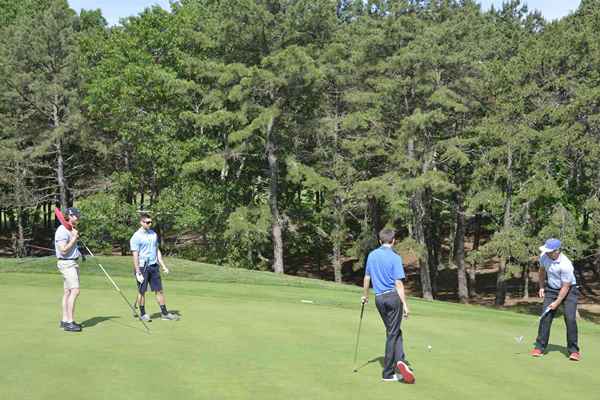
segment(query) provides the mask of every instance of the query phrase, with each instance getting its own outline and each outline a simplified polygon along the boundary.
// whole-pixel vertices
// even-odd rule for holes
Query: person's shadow
[[[116,316],[101,316],[99,317],[94,317],[81,322],[82,327],[87,328],[92,327],[103,322],[120,317]]]
[[[549,345],[546,348],[546,352],[548,353],[555,352],[559,352],[566,356],[564,357],[569,357],[569,353],[566,347],[564,346],[551,344],[547,344]]]
[[[373,363],[378,362],[383,369],[384,363],[384,357],[380,356],[381,357],[372,358],[374,359],[369,360],[361,365],[356,369],[357,371],[368,365]]]
[[[179,310],[169,310],[168,312],[175,315],[180,318],[183,316]],[[153,319],[160,319],[162,314],[159,312],[157,312],[152,314],[149,316]]]

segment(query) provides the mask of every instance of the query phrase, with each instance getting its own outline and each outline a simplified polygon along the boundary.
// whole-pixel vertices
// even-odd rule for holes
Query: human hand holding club
[[[368,296],[362,296],[361,299],[361,304],[365,304],[368,303]]]
[[[404,303],[403,312],[403,319],[408,319],[409,315],[409,309],[407,305],[405,304]]]

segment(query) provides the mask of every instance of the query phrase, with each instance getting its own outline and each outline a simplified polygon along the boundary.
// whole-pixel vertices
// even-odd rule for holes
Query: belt
[[[58,260],[78,260],[78,256],[77,258],[58,258]]]
[[[388,290],[377,294],[375,294],[375,296],[379,296],[395,292],[396,290],[394,289],[390,289],[392,290]]]

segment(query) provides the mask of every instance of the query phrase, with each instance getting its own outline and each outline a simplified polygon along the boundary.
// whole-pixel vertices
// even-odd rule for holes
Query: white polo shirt
[[[572,285],[576,285],[576,279],[574,273],[574,268],[571,261],[567,257],[567,256],[561,253],[556,260],[553,260],[545,253],[539,256],[540,264],[545,269],[547,278],[547,283],[550,288],[556,289],[560,289],[564,283],[569,283]]]

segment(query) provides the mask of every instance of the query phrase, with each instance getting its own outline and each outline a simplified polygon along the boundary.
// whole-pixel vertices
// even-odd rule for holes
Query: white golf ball
[[[432,346],[430,345],[428,345],[427,348],[430,352],[432,348]]]

